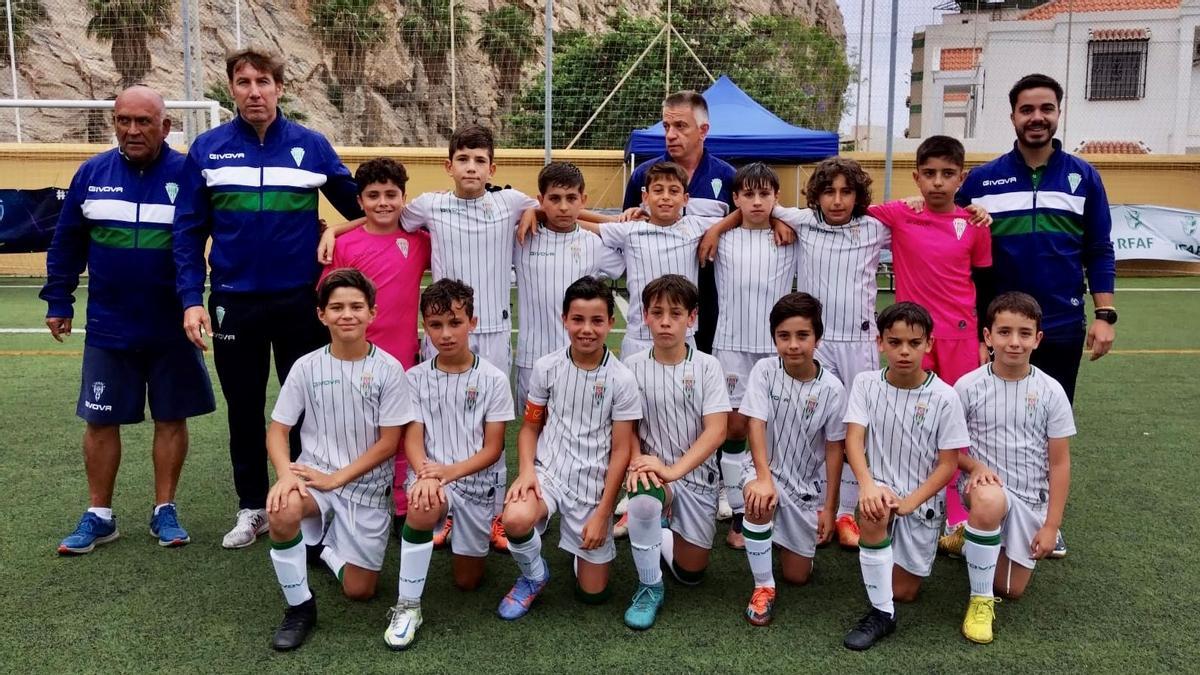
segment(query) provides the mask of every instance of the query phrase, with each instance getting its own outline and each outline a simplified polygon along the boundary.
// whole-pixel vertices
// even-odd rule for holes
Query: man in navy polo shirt
[[[119,537],[111,502],[122,451],[120,426],[143,421],[147,399],[154,422],[153,451],[155,506],[149,528],[162,547],[184,546],[191,538],[178,521],[174,502],[176,489],[188,447],[187,418],[212,412],[216,405],[208,373],[198,348],[188,342],[181,326],[182,310],[174,291],[175,266],[172,257],[172,221],[179,192],[178,175],[185,159],[164,142],[171,126],[160,94],[144,85],[125,89],[115,100],[113,119],[118,147],[87,160],[76,173],[67,193],[47,258],[47,281],[39,296],[48,303],[46,323],[53,338],[61,342],[72,330],[74,294],[85,266],[89,273],[87,322],[77,414],[87,423],[82,444],[91,503],[73,532],[58,545],[60,555],[84,554]]]
[[[626,187],[623,205],[629,217],[639,217],[645,183],[645,173],[654,163],[671,160],[681,166],[689,175],[688,198],[685,215],[720,217],[727,215],[733,208],[731,189],[735,170],[730,164],[708,153],[703,146],[709,130],[708,108],[705,99],[696,91],[686,90],[671,94],[663,101],[662,112],[666,146],[666,153],[643,162],[636,167]],[[713,265],[706,265],[701,268],[699,276],[701,298],[695,341],[702,352],[710,353],[715,332],[718,312],[717,294]]]

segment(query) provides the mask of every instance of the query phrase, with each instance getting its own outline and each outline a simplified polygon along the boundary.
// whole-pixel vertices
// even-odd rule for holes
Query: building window
[[[1088,78],[1086,88],[1088,100],[1135,100],[1145,97],[1146,71],[1148,39],[1104,40],[1093,40],[1088,42]]]

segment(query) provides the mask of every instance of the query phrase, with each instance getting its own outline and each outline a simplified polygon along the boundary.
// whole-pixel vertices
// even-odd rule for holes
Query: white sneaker
[[[623,516],[627,513],[629,499],[628,494],[624,494],[614,508],[614,515],[619,516]]]
[[[400,602],[388,611],[389,624],[384,634],[384,641],[392,650],[403,650],[410,646],[416,637],[417,630],[423,623],[422,613],[419,605],[412,605]]]
[[[256,541],[258,535],[267,532],[269,525],[265,509],[240,509],[237,514],[235,526],[225,535],[222,541],[222,546],[227,549],[236,549],[248,547]]]
[[[728,501],[725,490],[722,488],[719,492],[719,496],[717,516],[717,521],[726,521],[731,519],[733,515],[732,509]]]

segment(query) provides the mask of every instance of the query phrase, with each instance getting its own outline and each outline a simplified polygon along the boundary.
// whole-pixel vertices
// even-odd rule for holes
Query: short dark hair
[[[773,306],[769,316],[770,331],[773,336],[775,331],[784,321],[794,317],[800,317],[810,319],[815,337],[819,340],[823,335],[822,303],[815,297],[805,292],[794,292],[783,296]]]
[[[871,192],[872,178],[855,160],[836,156],[823,160],[817,164],[806,185],[805,192],[808,207],[820,214],[819,197],[824,191],[832,186],[834,179],[838,176],[844,176],[848,186],[855,192],[856,198],[851,217],[863,217],[871,203]]]
[[[281,57],[275,53],[267,50],[255,47],[249,47],[230,52],[226,56],[226,70],[228,81],[232,83],[236,72],[240,66],[249,64],[259,71],[270,72],[276,84],[284,84],[284,70],[285,64]]]
[[[674,179],[680,183],[686,193],[688,186],[688,179],[686,171],[677,163],[669,161],[658,162],[650,166],[645,175],[645,187],[648,189],[655,180],[659,178],[669,178]]]
[[[567,287],[564,295],[562,307],[564,317],[568,314],[571,303],[576,300],[591,300],[600,299],[605,301],[609,318],[613,317],[615,309],[615,300],[612,290],[608,284],[596,277],[590,276],[585,276],[578,279]]]
[[[449,141],[449,158],[453,159],[455,153],[462,149],[484,149],[488,152],[489,161],[493,160],[495,145],[493,132],[489,129],[480,125],[472,124],[455,130]]]
[[[376,288],[373,282],[357,269],[348,267],[333,270],[320,282],[317,295],[317,306],[322,309],[326,307],[333,292],[338,288],[352,288],[360,290],[365,296],[369,307],[374,308],[376,303]]]
[[[401,193],[405,193],[408,176],[406,169],[403,164],[392,159],[380,157],[370,160],[360,165],[355,172],[355,178],[358,188],[358,193],[361,195],[368,185],[376,183],[393,183],[400,189]]]
[[[732,189],[735,194],[745,189],[770,188],[773,192],[778,193],[780,189],[780,180],[778,174],[767,164],[760,162],[754,162],[741,167],[734,174]]]
[[[653,280],[644,287],[642,293],[642,301],[643,311],[647,310],[654,300],[660,298],[680,304],[689,312],[696,310],[699,304],[699,291],[696,285],[686,277],[676,274],[667,274]]]
[[[994,324],[996,316],[1001,312],[1010,312],[1033,320],[1037,329],[1041,330],[1042,310],[1036,299],[1025,293],[1013,291],[1000,294],[989,303],[985,315],[985,326],[990,329]]]
[[[681,90],[668,95],[663,101],[662,108],[686,107],[691,107],[696,115],[698,123],[708,122],[709,114],[707,103],[703,96],[698,92],[694,90]]]
[[[957,166],[961,169],[965,164],[965,150],[963,144],[958,140],[952,137],[943,135],[934,135],[926,138],[919,146],[916,152],[916,162],[918,167],[924,164],[931,159],[944,159]]]
[[[1016,103],[1021,92],[1031,89],[1040,88],[1049,88],[1054,92],[1057,104],[1061,105],[1063,94],[1063,88],[1055,79],[1046,75],[1038,73],[1026,75],[1019,79],[1009,91],[1010,110],[1015,111]]]
[[[581,170],[574,164],[567,162],[551,162],[542,168],[538,175],[537,181],[539,193],[544,195],[550,187],[559,187],[567,189],[578,189],[581,194],[585,191],[585,181]]]
[[[420,298],[420,310],[423,316],[449,313],[453,311],[454,304],[461,302],[467,317],[474,317],[474,292],[471,287],[459,280],[455,279],[444,278],[433,283],[422,292]]]
[[[906,301],[896,303],[884,309],[877,317],[877,328],[880,334],[897,323],[904,323],[912,327],[922,328],[926,337],[930,337],[933,329],[933,320],[928,310],[915,302]]]

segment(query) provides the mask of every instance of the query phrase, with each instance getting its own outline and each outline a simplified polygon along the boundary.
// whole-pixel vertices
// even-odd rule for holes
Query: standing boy
[[[316,622],[316,603],[308,584],[305,545],[325,544],[321,556],[342,583],[345,596],[361,601],[373,597],[385,554],[391,522],[390,499],[394,466],[392,458],[398,447],[402,427],[414,418],[404,370],[397,360],[365,340],[366,328],[375,316],[375,288],[358,270],[342,269],[328,275],[318,290],[318,317],[331,333],[331,344],[299,358],[282,386],[267,435],[268,453],[278,477],[267,498],[271,559],[288,606],[271,644],[277,651],[299,648]],[[295,464],[289,458],[288,433],[302,416],[302,452]]]
[[[968,427],[973,441],[970,455],[961,454],[958,461],[963,473],[962,490],[970,514],[966,525],[964,550],[970,583],[970,602],[961,628],[965,638],[978,643],[992,642],[995,594],[1009,599],[1023,596],[1037,560],[1052,554],[1063,516],[1070,480],[1069,438],[1075,434],[1071,405],[1061,384],[1029,361],[1042,338],[1040,306],[1031,296],[1016,291],[997,296],[986,312],[984,337],[996,360],[967,374],[954,386],[964,405]]]
[[[370,342],[399,360],[407,371],[418,362],[416,315],[422,277],[430,262],[430,245],[428,232],[409,233],[399,227],[400,212],[404,208],[407,174],[404,165],[387,158],[377,158],[364,163],[356,169],[355,178],[359,191],[358,202],[365,215],[363,224],[342,236],[333,252],[331,264],[326,266],[322,280],[337,268],[352,267],[363,272],[377,287],[378,317],[368,326],[366,336]],[[396,516],[404,517],[407,511],[404,483],[407,472],[405,452],[397,451],[393,497]]]
[[[980,344],[978,319],[991,296],[991,242],[989,228],[971,225],[972,215],[954,203],[954,197],[964,178],[965,151],[960,141],[946,136],[930,136],[917,149],[914,177],[925,203],[924,211],[917,213],[901,200],[872,207],[869,212],[892,230],[892,250],[896,268],[896,301],[913,301],[928,309],[933,319],[936,344],[926,355],[922,367],[935,373],[952,387],[961,376],[987,362],[987,354]],[[967,514],[961,503],[955,482],[947,488],[947,525],[950,530],[966,520]]]
[[[650,348],[653,343],[650,332],[644,322],[641,295],[647,283],[666,274],[680,274],[695,284],[700,270],[695,249],[707,228],[714,219],[680,215],[688,200],[687,175],[682,168],[671,162],[660,162],[646,170],[646,191],[644,199],[649,211],[649,221],[610,222],[599,225],[587,223],[583,226],[598,232],[605,246],[623,251],[630,302],[626,333],[621,345],[622,359]],[[694,345],[694,328],[688,328],[688,343]]]
[[[885,309],[878,317],[879,344],[889,366],[879,371],[861,373],[853,383],[846,411],[846,455],[859,482],[860,565],[871,607],[843,642],[851,650],[866,650],[896,629],[894,600],[914,601],[923,578],[930,574],[936,553],[939,528],[945,517],[942,490],[956,469],[958,452],[969,444],[961,402],[951,387],[921,365],[932,344],[933,321],[928,312],[916,303],[900,302]]]
[[[612,326],[615,302],[611,289],[597,278],[583,277],[567,287],[563,301],[563,319],[571,345],[540,358],[534,365],[522,429],[518,438],[519,474],[508,492],[503,519],[510,536],[510,550],[521,574],[498,608],[499,616],[510,621],[524,616],[550,579],[549,568],[542,556],[541,534],[552,514],[560,513],[560,547],[575,556],[578,598],[593,605],[606,599],[608,580],[615,549],[612,536],[612,514],[634,441],[634,424],[643,414],[633,374],[609,352],[604,343]]]
[[[533,365],[542,356],[567,346],[569,342],[561,317],[561,300],[568,285],[581,276],[599,276],[615,279],[624,274],[624,260],[619,252],[604,246],[597,235],[578,226],[579,216],[587,202],[583,173],[574,165],[564,162],[551,162],[538,174],[539,206],[545,217],[545,228],[516,245],[513,257],[518,288],[520,328],[516,357],[516,402],[524,407]]]
[[[772,620],[776,592],[772,561],[772,545],[780,546],[783,578],[791,584],[805,584],[810,579],[817,545],[829,540],[833,533],[846,431],[842,418],[845,392],[841,383],[812,357],[824,331],[821,303],[811,295],[799,292],[786,295],[773,306],[768,320],[778,355],[757,361],[750,374],[743,409],[749,420],[749,429],[752,464],[746,467],[744,484],[746,511],[744,527],[746,549],[755,587],[744,616],[752,625],[765,626]]]
[[[415,407],[415,419],[408,428],[405,449],[409,459],[408,491],[410,496],[409,515],[402,530],[398,602],[391,612],[384,640],[393,649],[405,649],[412,643],[422,622],[420,603],[432,554],[434,528],[452,512],[456,521],[452,541],[454,584],[461,589],[474,590],[482,580],[489,543],[495,491],[503,488],[497,482],[495,463],[502,455],[506,422],[515,417],[508,379],[493,365],[469,350],[469,334],[476,326],[472,289],[457,280],[441,279],[423,291],[420,303],[425,332],[438,355],[407,372]]]
[[[682,584],[693,586],[700,582],[707,567],[716,526],[719,470],[714,454],[724,439],[730,406],[719,363],[714,357],[696,350],[686,342],[686,332],[696,321],[700,294],[694,282],[674,273],[649,282],[643,292],[644,321],[653,336],[654,347],[625,359],[636,380],[643,402],[643,418],[639,426],[640,452],[634,454],[626,483],[629,498],[627,514],[630,544],[640,583],[625,617],[626,625],[637,630],[651,627],[665,598],[660,558]],[[669,528],[662,528],[661,517],[669,510]]]

